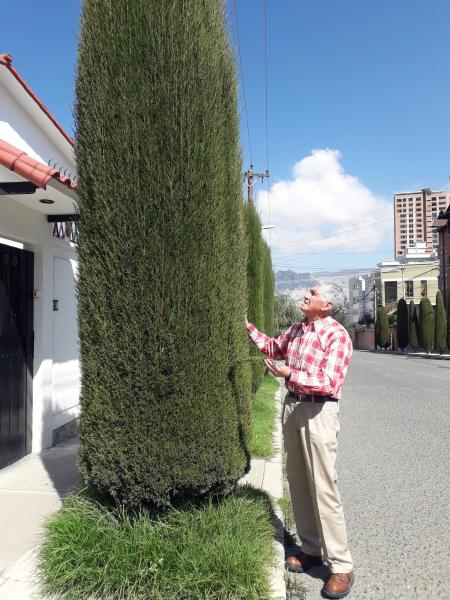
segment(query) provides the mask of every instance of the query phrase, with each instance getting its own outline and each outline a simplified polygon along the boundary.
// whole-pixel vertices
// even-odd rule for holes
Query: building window
[[[420,285],[421,283],[421,297],[426,297],[427,295],[427,280],[421,280]]]
[[[395,281],[387,281],[389,282],[385,282],[385,303],[396,303],[397,301],[397,282]]]
[[[414,294],[414,282],[412,281],[405,281],[405,298],[413,298]]]

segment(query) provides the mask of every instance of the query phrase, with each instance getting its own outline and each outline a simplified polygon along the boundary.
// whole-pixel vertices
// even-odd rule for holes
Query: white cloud
[[[275,256],[287,262],[298,260],[302,252],[315,253],[325,248],[341,251],[377,250],[384,241],[385,248],[387,237],[391,238],[393,223],[392,201],[375,196],[358,178],[347,174],[340,163],[341,155],[338,150],[326,149],[317,149],[294,165],[292,179],[279,181],[273,184],[269,189],[270,209],[270,220],[268,212],[267,191],[258,191],[257,204],[264,225],[270,222],[276,227],[271,232],[272,249]]]

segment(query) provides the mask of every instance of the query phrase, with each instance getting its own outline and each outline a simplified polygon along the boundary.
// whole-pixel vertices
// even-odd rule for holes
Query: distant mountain
[[[296,300],[300,300],[314,285],[327,283],[335,285],[341,289],[344,293],[346,298],[348,298],[349,279],[362,274],[373,272],[375,268],[359,269],[344,269],[337,271],[327,271],[311,273],[308,272],[300,273],[290,270],[285,271],[281,270],[275,273],[275,289],[276,293],[280,293],[287,294]]]

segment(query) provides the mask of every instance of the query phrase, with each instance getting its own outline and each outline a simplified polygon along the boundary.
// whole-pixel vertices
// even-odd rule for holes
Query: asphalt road
[[[383,600],[437,600],[450,598],[448,551],[449,547],[449,503],[450,361],[428,360],[354,351],[340,407],[340,424],[337,471],[347,524],[350,548],[355,565],[356,580],[349,598],[356,600],[376,599]],[[320,598],[321,574],[312,570],[310,575],[295,575],[296,582],[304,584],[306,599]]]

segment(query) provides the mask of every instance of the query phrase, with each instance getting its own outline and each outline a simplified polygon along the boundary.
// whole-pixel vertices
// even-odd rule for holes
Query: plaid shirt
[[[289,390],[297,393],[332,396],[337,399],[341,398],[343,382],[347,371],[352,350],[352,342],[345,328],[331,317],[327,317],[310,323],[305,319],[292,325],[287,331],[276,338],[271,338],[258,331],[254,325],[249,324],[248,331],[250,337],[257,347],[270,358],[284,360],[291,370],[291,376],[286,382],[286,386]]]

